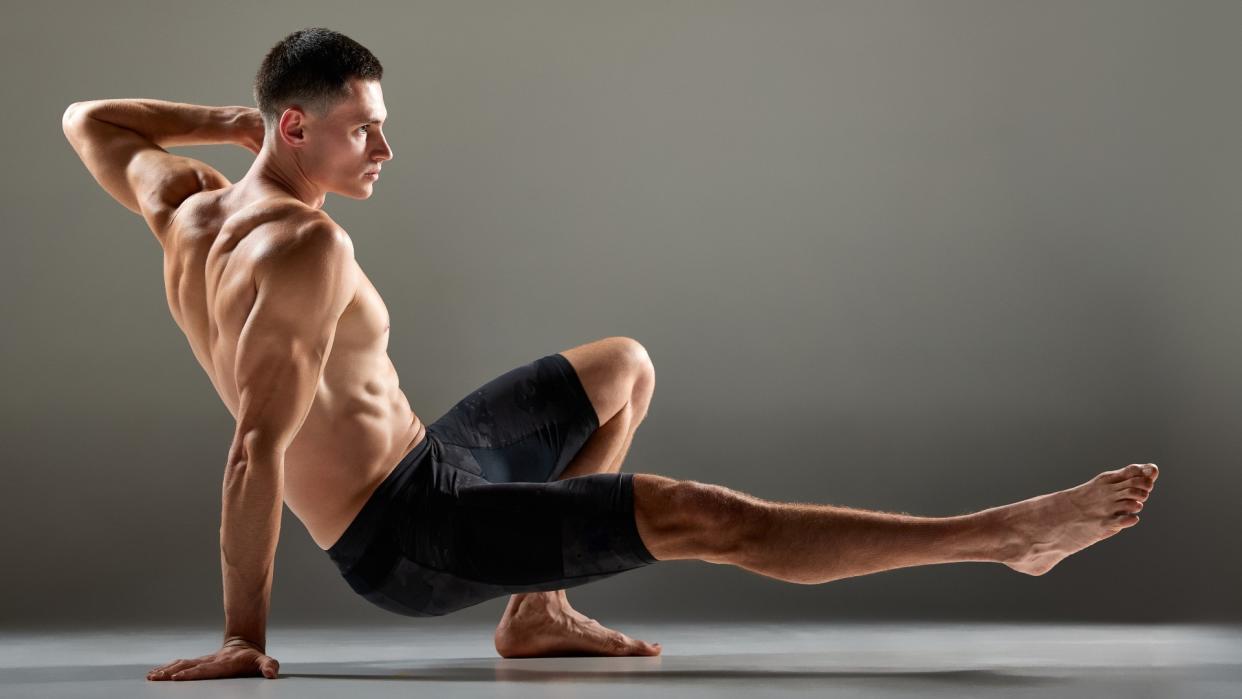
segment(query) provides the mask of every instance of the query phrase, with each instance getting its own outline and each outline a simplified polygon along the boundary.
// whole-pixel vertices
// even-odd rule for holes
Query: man
[[[1104,472],[1077,487],[962,516],[930,518],[761,499],[717,485],[619,471],[652,398],[655,371],[643,346],[628,337],[610,337],[539,358],[485,384],[427,427],[413,412],[387,355],[388,314],[384,303],[356,262],[350,237],[321,209],[327,192],[365,200],[393,153],[382,131],[386,118],[379,61],[359,43],[328,29],[308,29],[286,36],[264,58],[254,84],[258,108],[199,106],[142,99],[77,102],[64,112],[63,131],[90,171],[108,193],[144,219],[164,250],[168,307],[237,423],[222,486],[221,554],[225,611],[225,642],[213,654],[170,662],[148,673],[148,679],[200,679],[242,676],[277,677],[278,661],[265,653],[265,631],[282,502],[287,503],[354,590],[379,607],[411,617],[442,614],[511,593],[493,641],[502,657],[575,654],[656,655],[661,648],[601,626],[570,607],[563,590],[661,560],[692,559],[729,564],[784,581],[811,584],[909,566],[966,561],[996,562],[1039,576],[1065,557],[1136,523],[1158,473],[1152,463]],[[236,143],[258,154],[247,175],[234,184],[205,163],[167,153],[165,146]]]

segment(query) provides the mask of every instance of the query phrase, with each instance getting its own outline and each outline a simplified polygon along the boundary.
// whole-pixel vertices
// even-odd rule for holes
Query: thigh
[[[633,508],[633,473],[591,474],[551,483],[474,484],[458,490],[453,515],[453,573],[460,577],[502,586],[508,591],[553,590],[578,585],[656,562],[638,535]]]
[[[638,535],[633,508],[633,473],[594,474],[548,483],[488,483],[438,459],[433,448],[431,457],[412,472],[405,485],[393,498],[375,535],[358,561],[341,569],[353,590],[382,609],[409,616],[440,616],[511,593],[561,590],[582,585],[656,562]]]
[[[494,483],[525,482],[546,482],[556,479],[599,425],[595,411],[573,367],[563,355],[554,353],[511,370],[479,387],[428,426],[428,432],[442,443],[467,452],[484,478]]]

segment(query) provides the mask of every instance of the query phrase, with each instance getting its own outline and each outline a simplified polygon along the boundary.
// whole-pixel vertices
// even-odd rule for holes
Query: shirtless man
[[[187,680],[241,676],[277,677],[279,663],[265,652],[265,629],[283,501],[339,566],[350,586],[379,607],[410,616],[438,615],[512,593],[493,640],[502,657],[578,654],[656,655],[661,647],[606,628],[569,607],[564,589],[662,560],[691,559],[734,565],[776,579],[809,585],[909,566],[971,561],[996,562],[1030,575],[1042,575],[1067,556],[1134,525],[1159,473],[1152,463],[1104,472],[1076,487],[958,517],[918,517],[832,506],[768,501],[718,485],[619,470],[653,394],[655,372],[643,346],[628,337],[607,338],[543,357],[489,382],[428,427],[413,413],[387,353],[389,318],[384,303],[356,262],[350,237],[321,208],[328,192],[365,200],[392,152],[383,134],[382,66],[367,49],[337,32],[316,28],[292,33],[269,51],[255,81],[257,108],[203,106],[139,99],[86,101],[70,105],[63,117],[64,132],[90,172],[111,196],[144,219],[163,249],[169,309],[237,424],[223,475],[221,541],[226,633],[220,650],[198,658],[176,660],[151,671],[147,679]],[[235,184],[201,161],[167,153],[165,146],[236,143],[258,154],[248,173]]]

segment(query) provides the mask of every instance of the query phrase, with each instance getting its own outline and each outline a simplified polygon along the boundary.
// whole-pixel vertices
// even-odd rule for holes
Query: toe
[[[619,656],[630,655],[630,650],[631,642],[625,635],[618,632],[612,632],[603,636],[599,643],[601,651],[609,655]]]
[[[1151,479],[1144,477],[1138,477],[1121,481],[1114,484],[1116,488],[1120,489],[1133,488],[1145,491],[1149,491],[1153,489],[1154,483]]]
[[[661,650],[658,645],[639,640],[635,642],[633,655],[644,656],[650,656],[659,655]]]
[[[1122,482],[1122,485],[1140,488],[1147,490],[1151,490],[1154,486],[1154,479],[1144,476],[1139,476]]]
[[[624,634],[616,631],[615,634],[609,638],[609,651],[616,655],[623,655],[627,656],[638,655],[653,655],[658,654],[659,650],[648,643],[644,641],[633,639]]]
[[[1105,472],[1100,475],[1103,480],[1114,483],[1144,476],[1139,464],[1132,464],[1123,468]]]
[[[619,655],[634,655],[642,653],[641,643],[625,635],[619,633],[615,643]]]

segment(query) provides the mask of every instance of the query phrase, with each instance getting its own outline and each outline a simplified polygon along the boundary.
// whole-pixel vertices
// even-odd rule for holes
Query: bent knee
[[[650,356],[645,346],[635,339],[627,336],[613,336],[604,340],[611,344],[614,352],[616,352],[619,362],[630,372],[642,380],[654,381],[654,366]]]
[[[612,336],[599,341],[607,344],[611,353],[614,365],[618,370],[617,375],[630,383],[630,403],[637,413],[637,418],[641,420],[646,414],[653,396],[655,385],[655,374],[654,365],[645,347],[638,341],[633,338],[624,336]]]

